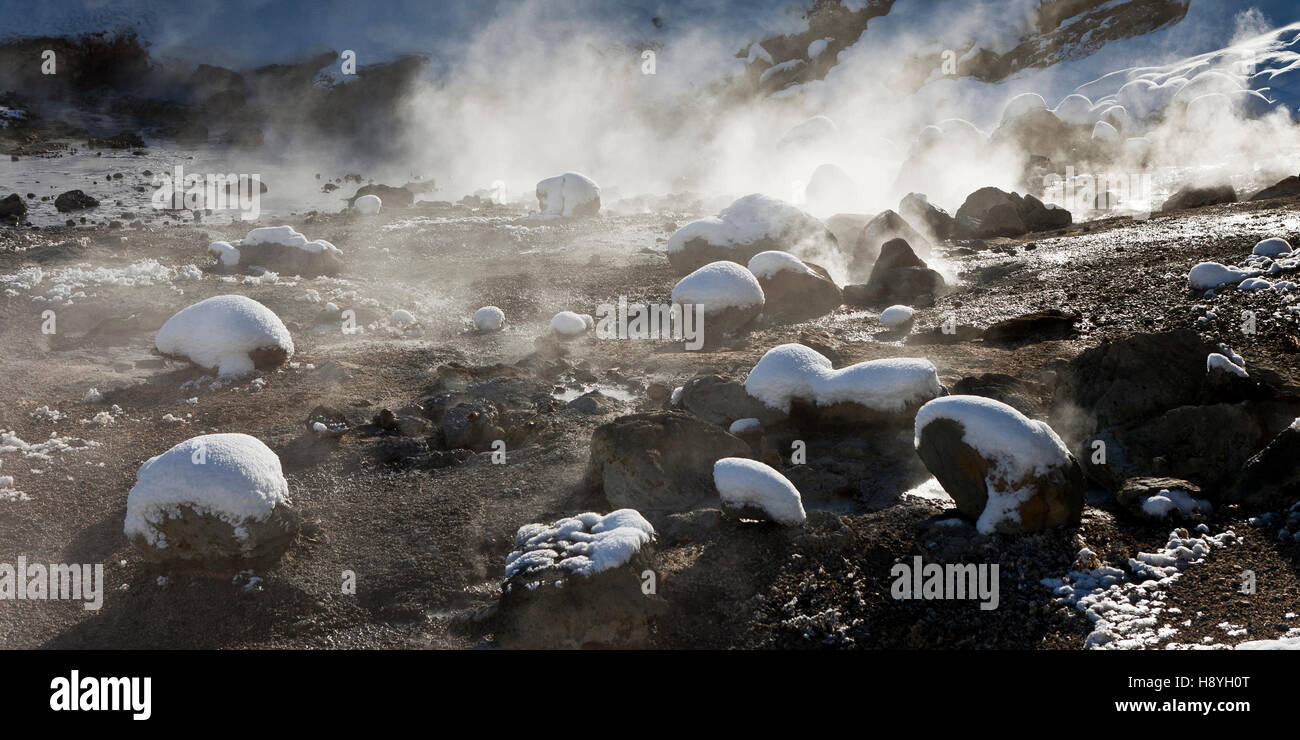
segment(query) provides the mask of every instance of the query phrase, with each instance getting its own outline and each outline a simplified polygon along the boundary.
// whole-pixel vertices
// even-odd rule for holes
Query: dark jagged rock
[[[882,246],[880,257],[876,260],[867,283],[859,285],[849,285],[844,288],[845,302],[852,305],[875,306],[897,304],[918,305],[926,295],[931,300],[945,289],[945,281],[938,272],[929,268],[912,250],[909,244],[903,239],[893,239]]]
[[[1164,212],[1237,202],[1238,198],[1232,186],[1228,184],[1202,187],[1194,186],[1183,186],[1162,204],[1160,211]]]

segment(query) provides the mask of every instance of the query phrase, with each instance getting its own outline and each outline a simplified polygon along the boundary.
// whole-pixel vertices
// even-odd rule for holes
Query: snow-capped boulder
[[[124,534],[151,559],[206,562],[278,557],[287,547],[298,529],[298,518],[288,506],[288,488],[278,456],[259,440],[245,434],[227,433],[196,436],[143,463],[128,497]]]
[[[1016,95],[1005,105],[1001,121],[1005,123],[1018,119],[1035,112],[1047,110],[1047,104],[1043,97],[1035,93],[1027,92]]]
[[[559,339],[573,339],[583,335],[595,325],[591,316],[570,311],[562,311],[554,315],[550,323],[550,332]]]
[[[649,618],[661,610],[658,599],[641,591],[641,574],[649,564],[656,529],[637,511],[622,508],[605,515],[589,512],[551,522],[525,525],[517,530],[512,551],[507,554],[496,638],[502,647],[536,649],[628,648],[646,647],[649,636]]]
[[[982,534],[1031,532],[1080,522],[1086,485],[1081,469],[1060,438],[1046,423],[1029,419],[1005,403],[977,396],[950,396],[930,401],[918,410],[915,421],[915,446],[926,467],[953,498],[963,516],[976,521],[977,528]]]
[[[382,207],[382,200],[377,195],[367,194],[356,198],[353,202],[353,206],[357,212],[363,215],[375,215],[379,213]]]
[[[891,240],[882,246],[880,256],[875,262],[866,283],[846,286],[844,290],[844,301],[852,305],[873,306],[928,303],[943,292],[946,286],[944,279],[938,272],[930,268],[914,252],[907,241],[900,238]]]
[[[237,267],[241,259],[241,255],[240,251],[229,243],[224,241],[214,241],[208,246],[208,251],[216,256],[223,266],[230,267]]]
[[[712,262],[724,260],[744,265],[757,253],[772,250],[785,251],[820,264],[827,264],[825,258],[840,254],[835,238],[822,222],[789,203],[760,194],[751,194],[738,199],[717,215],[689,223],[677,230],[669,239],[666,249],[668,259],[678,274],[684,275]]]
[[[1245,270],[1227,266],[1214,262],[1201,262],[1190,269],[1187,278],[1189,288],[1196,290],[1209,290],[1228,283],[1236,283],[1259,274],[1257,270]]]
[[[797,426],[884,421],[888,422],[906,418],[919,406],[944,393],[934,365],[924,358],[891,358],[863,362],[836,370],[829,359],[809,347],[793,343],[778,346],[768,351],[751,370],[745,382],[746,392],[770,408],[790,415]]]
[[[233,244],[238,263],[245,266],[259,266],[287,274],[297,274],[309,277],[324,275],[337,275],[343,268],[342,251],[330,242],[321,239],[310,240],[290,226],[255,227],[242,239]],[[223,264],[227,264],[228,257],[223,257]]]
[[[895,305],[887,308],[880,314],[880,322],[887,330],[904,333],[910,331],[914,321],[914,310],[910,307],[902,305]]]
[[[683,312],[695,310],[694,306],[703,305],[703,329],[706,342],[712,342],[750,327],[764,310],[765,294],[757,278],[745,267],[729,261],[719,261],[701,267],[680,280],[674,287],[671,294],[671,303],[683,306]]]
[[[683,412],[669,411],[622,416],[597,428],[592,435],[590,457],[584,481],[589,490],[602,492],[611,506],[635,508],[653,519],[663,514],[687,511],[715,501],[716,494],[712,481],[713,462],[724,457],[741,457],[750,453],[748,445],[722,428]]]
[[[1209,376],[1224,375],[1245,379],[1249,377],[1247,371],[1226,355],[1219,353],[1210,353],[1206,359],[1206,371]]]
[[[404,327],[418,323],[413,314],[403,309],[397,309],[392,312],[390,319],[393,324],[399,327]]]
[[[1271,237],[1260,241],[1255,245],[1252,251],[1253,255],[1265,256],[1271,259],[1275,259],[1289,255],[1293,251],[1291,246],[1287,240],[1279,237]]]
[[[1094,104],[1088,97],[1076,93],[1065,96],[1053,111],[1057,118],[1070,125],[1091,125],[1095,120],[1093,110]]]
[[[573,172],[567,172],[561,175],[541,180],[536,187],[536,194],[542,216],[552,218],[594,216],[598,214],[601,207],[600,188],[593,180],[581,174]]]
[[[256,301],[241,295],[222,295],[206,299],[183,309],[170,318],[158,331],[155,342],[158,351],[163,355],[182,357],[203,368],[215,368],[220,376],[234,376],[248,373],[256,369],[270,369],[283,364],[294,353],[294,345],[288,329],[272,311]]]
[[[749,260],[748,269],[757,279],[764,297],[763,320],[774,323],[789,323],[802,321],[831,313],[843,303],[843,293],[823,267],[807,263],[788,253],[773,250],[760,253]]]
[[[505,314],[501,309],[495,306],[484,306],[476,311],[473,316],[473,322],[477,331],[485,333],[499,331],[504,327],[505,321]]]
[[[779,472],[766,464],[746,458],[731,457],[720,459],[714,464],[713,473],[714,483],[722,502],[722,512],[738,518],[772,521],[785,526],[802,526],[807,519],[799,492],[791,482]]]

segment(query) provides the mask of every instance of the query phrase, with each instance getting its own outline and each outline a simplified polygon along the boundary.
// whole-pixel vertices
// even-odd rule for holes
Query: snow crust
[[[620,509],[603,516],[589,512],[555,521],[550,524],[527,524],[516,532],[513,551],[506,558],[505,577],[507,581],[515,576],[556,567],[575,575],[588,577],[623,565],[656,536],[653,526],[634,509]]]

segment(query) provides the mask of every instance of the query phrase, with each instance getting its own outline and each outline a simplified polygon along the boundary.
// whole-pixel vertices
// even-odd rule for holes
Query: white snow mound
[[[895,305],[887,308],[881,313],[880,318],[881,323],[887,328],[893,330],[899,329],[906,325],[913,320],[914,310],[910,307],[903,305]]]
[[[769,250],[757,254],[748,261],[748,269],[758,279],[769,278],[782,271],[790,271],[798,273],[815,274],[804,262],[797,257],[787,252],[776,250]]]
[[[799,526],[805,522],[806,516],[798,490],[786,477],[771,467],[758,461],[742,458],[728,457],[715,462],[713,472],[714,481],[724,506],[747,506],[762,509],[773,521],[786,526]]]
[[[1205,290],[1212,289],[1229,282],[1237,283],[1245,279],[1259,275],[1257,271],[1240,269],[1223,265],[1215,262],[1203,262],[1194,266],[1188,273],[1188,284],[1192,289]]]
[[[765,296],[762,288],[754,274],[739,264],[728,261],[719,261],[703,266],[681,279],[672,290],[671,299],[674,304],[689,305],[702,304],[706,315],[729,307],[744,307],[765,304]]]
[[[562,311],[554,315],[550,323],[550,328],[553,333],[562,336],[571,337],[585,333],[590,326],[584,315],[569,311]]]
[[[775,198],[756,193],[741,197],[716,215],[688,223],[676,231],[669,239],[666,249],[670,253],[683,251],[689,242],[699,239],[712,246],[732,248],[751,244],[765,238],[779,240],[788,235],[796,235],[825,229],[824,225],[817,219],[795,206]]]
[[[198,513],[214,516],[234,527],[236,537],[243,539],[247,534],[243,527],[249,521],[265,522],[277,505],[288,502],[288,488],[278,456],[258,439],[245,434],[223,433],[198,436],[177,444],[168,451],[145,462],[139,470],[136,483],[129,493],[124,530],[128,538],[140,536],[153,547],[167,547],[165,537],[155,526],[178,515],[181,506],[188,506]]]
[[[924,358],[890,358],[859,363],[839,370],[834,369],[830,360],[814,350],[799,344],[784,344],[769,350],[752,369],[745,383],[747,393],[769,406],[788,413],[795,398],[810,401],[821,407],[840,402],[856,403],[878,411],[898,412],[909,404],[929,400],[938,396],[942,391],[935,366]]]
[[[162,354],[187,357],[193,363],[205,368],[217,368],[219,376],[234,376],[252,372],[254,368],[249,352],[260,349],[279,348],[291,356],[294,350],[293,341],[287,328],[271,310],[256,301],[241,295],[223,295],[209,298],[189,306],[172,316],[159,330],[154,344]]]
[[[574,172],[567,172],[561,175],[541,180],[536,187],[536,193],[542,215],[554,217],[572,217],[576,215],[595,215],[599,208],[600,198],[600,188],[594,181],[584,175]]]
[[[382,207],[382,200],[377,196],[373,194],[367,194],[354,199],[353,206],[357,211],[363,215],[375,215],[379,213]]]
[[[1276,237],[1272,237],[1260,241],[1254,247],[1252,251],[1253,255],[1265,256],[1274,259],[1292,253],[1292,248],[1288,241],[1282,238]]]
[[[500,330],[504,326],[505,320],[505,314],[501,309],[495,306],[484,306],[476,311],[473,316],[473,321],[475,326],[479,331],[488,332],[492,332]]]

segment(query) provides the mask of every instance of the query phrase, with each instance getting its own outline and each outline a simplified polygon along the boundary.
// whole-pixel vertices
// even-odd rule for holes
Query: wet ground
[[[883,337],[875,311],[847,308],[805,324],[762,329],[712,352],[686,352],[669,342],[583,339],[563,347],[566,374],[541,381],[557,402],[539,416],[540,429],[496,466],[486,452],[441,469],[407,469],[373,460],[375,441],[353,433],[326,444],[306,432],[305,420],[315,405],[334,405],[358,423],[445,386],[449,362],[472,367],[517,363],[537,350],[551,316],[564,309],[590,314],[603,302],[666,302],[676,279],[661,251],[675,227],[710,211],[657,210],[564,222],[531,220],[522,208],[423,204],[360,218],[314,202],[264,217],[259,225],[285,223],[343,249],[347,268],[338,278],[311,278],[222,270],[205,251],[210,240],[239,238],[251,224],[145,222],[139,226],[67,226],[38,206],[38,229],[0,230],[0,425],[30,446],[0,447],[0,474],[14,477],[11,494],[0,500],[0,562],[104,562],[109,592],[99,613],[72,603],[0,602],[0,647],[401,648],[491,646],[503,561],[519,525],[609,506],[580,487],[593,428],[621,413],[663,407],[649,395],[655,384],[673,389],[699,373],[742,378],[765,350],[813,336],[843,364],[890,356],[927,356],[948,386],[966,376],[997,372],[1035,383],[1048,367],[1102,341],[1142,331],[1188,327],[1232,346],[1249,364],[1300,385],[1300,323],[1285,294],[1229,292],[1211,300],[1187,291],[1186,271],[1199,261],[1239,262],[1266,235],[1298,239],[1300,204],[1238,204],[1154,217],[1093,222],[1032,239],[994,241],[977,250],[941,249],[943,270],[958,277],[957,290],[917,313],[918,330],[947,319],[979,327],[1036,309],[1059,308],[1083,313],[1080,336],[1007,348],[975,342],[923,346]],[[655,620],[651,647],[1081,647],[1091,627],[1038,581],[1067,573],[1082,541],[1114,563],[1164,545],[1172,526],[1125,521],[1104,498],[1091,500],[1081,529],[1019,539],[977,537],[970,525],[946,526],[945,504],[901,495],[924,480],[905,477],[887,482],[853,481],[857,494],[811,500],[807,531],[711,525],[704,513],[662,533],[654,564],[668,612]],[[254,572],[190,574],[143,562],[121,534],[126,498],[141,462],[196,434],[219,431],[252,433],[281,455],[293,500],[309,526],[278,565]],[[1202,613],[1175,641],[1223,644],[1284,634],[1300,600],[1297,544],[1278,544],[1227,508],[1208,522],[1213,533],[1234,530],[1242,540],[1189,569],[1168,595],[1186,614]],[[151,352],[154,332],[172,313],[203,298],[234,291],[274,310],[292,331],[297,351],[283,370],[225,382]],[[934,551],[1002,563],[1002,606],[986,613],[969,603],[898,602],[889,597],[890,564]],[[509,326],[492,336],[470,332],[469,316],[488,303],[504,309]],[[605,414],[586,414],[564,403],[595,387],[615,398]],[[115,154],[109,165],[135,194],[145,169],[128,154]],[[63,178],[96,177],[102,164],[50,159]],[[1261,575],[1258,597],[1235,597],[1236,574],[1249,567]],[[1241,309],[1260,312],[1259,333],[1243,336],[1234,317]],[[330,303],[355,312],[359,332],[345,332]],[[292,185],[270,181],[272,191],[316,191],[315,178]],[[339,591],[344,570],[357,574],[356,596]],[[395,309],[412,312],[419,326],[394,325]],[[31,171],[14,189],[50,185]],[[1228,618],[1246,632],[1230,635],[1214,626]],[[107,220],[118,208],[101,206],[90,220]],[[1197,324],[1209,305],[1219,318]]]

